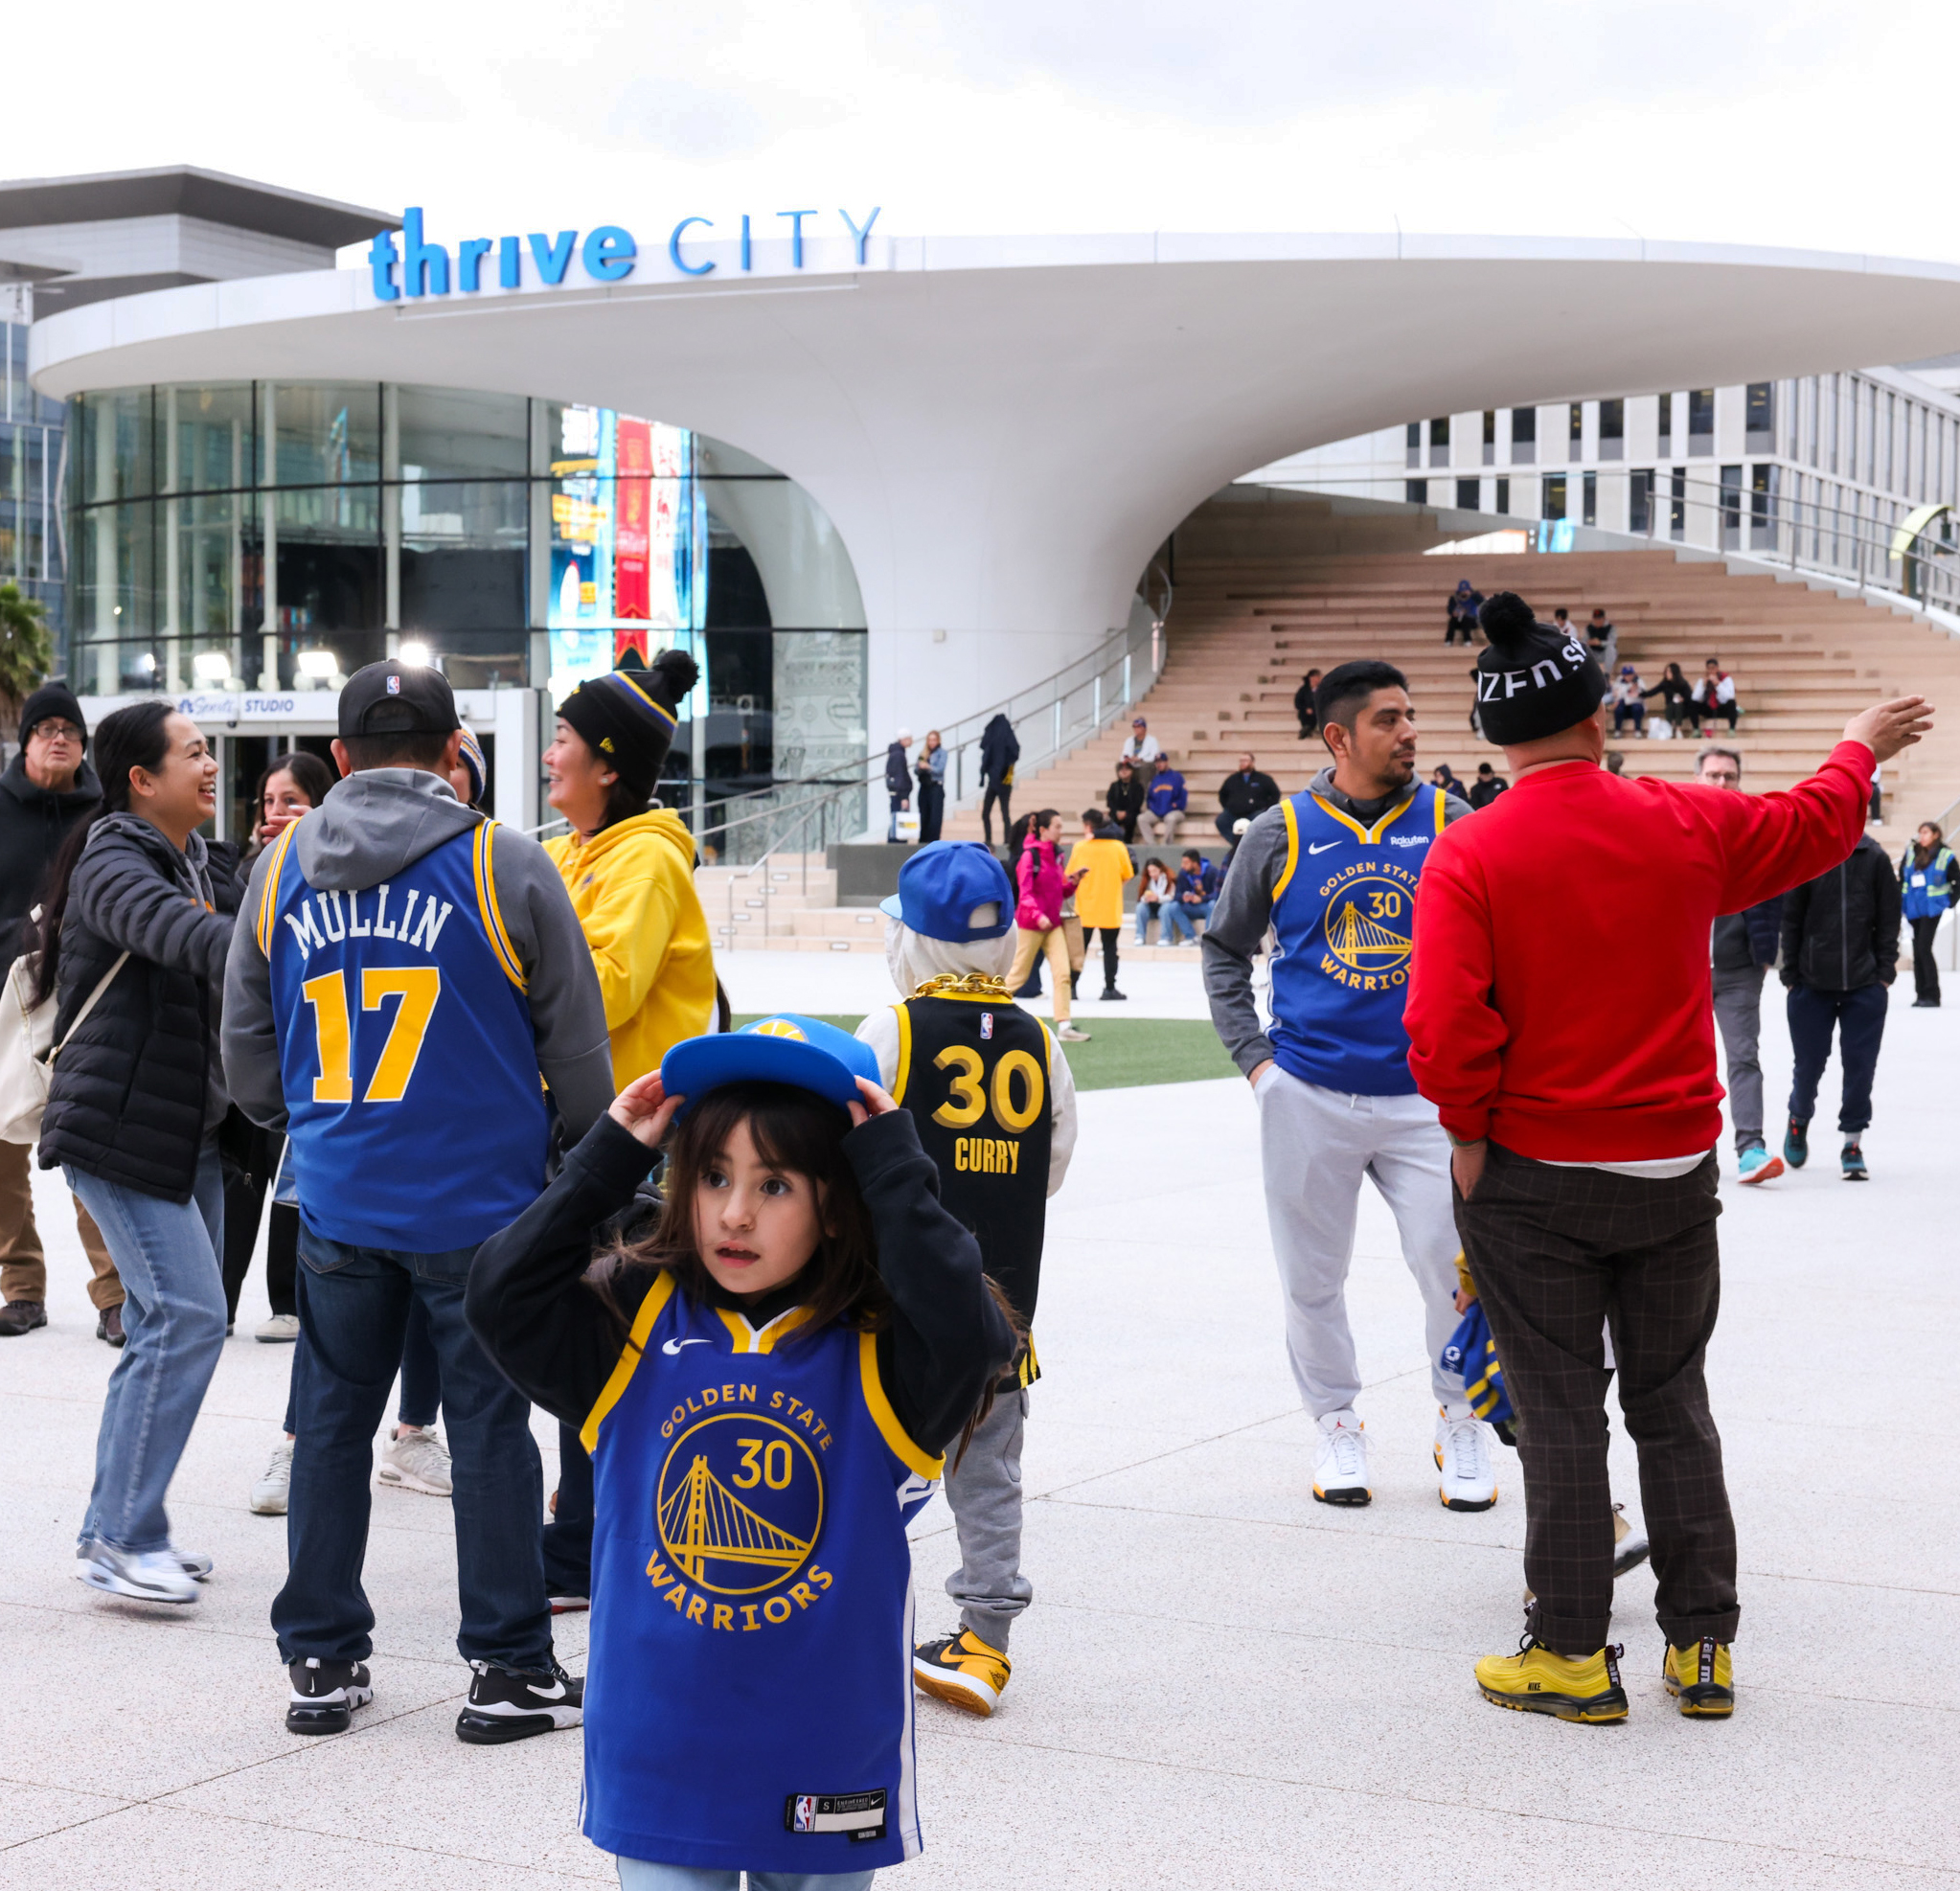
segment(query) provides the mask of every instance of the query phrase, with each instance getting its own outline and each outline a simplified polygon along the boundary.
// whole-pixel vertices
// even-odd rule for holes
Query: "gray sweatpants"
[[[1766,968],[1756,966],[1737,969],[1716,968],[1712,974],[1714,1014],[1723,1044],[1731,1125],[1738,1152],[1765,1144],[1763,1076],[1759,1060],[1760,1007]]]
[[[1273,1065],[1254,1090],[1260,1112],[1264,1177],[1270,1233],[1284,1293],[1288,1357],[1307,1411],[1314,1419],[1352,1408],[1361,1385],[1343,1290],[1352,1261],[1359,1193],[1364,1176],[1374,1184],[1396,1217],[1406,1263],[1424,1300],[1426,1350],[1434,1394],[1454,1418],[1470,1415],[1461,1376],[1444,1373],[1438,1361],[1457,1324],[1455,1258],[1460,1244],[1454,1221],[1447,1140],[1434,1106],[1420,1096],[1350,1096],[1305,1082]]]
[[[1025,1389],[998,1394],[990,1414],[977,1428],[957,1469],[948,1464],[943,1486],[955,1521],[963,1561],[946,1583],[946,1593],[960,1606],[962,1627],[1005,1653],[1014,1620],[1032,1601],[1032,1584],[1020,1572],[1022,1523],[1021,1452],[1028,1396]]]

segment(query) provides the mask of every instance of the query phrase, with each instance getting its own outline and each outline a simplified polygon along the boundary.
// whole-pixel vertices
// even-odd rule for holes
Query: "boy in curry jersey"
[[[1077,1134],[1074,1084],[1063,1054],[1042,1023],[1014,1004],[1004,984],[1014,950],[1014,895],[1006,872],[988,849],[969,842],[941,842],[917,851],[900,870],[899,894],[888,901],[887,963],[904,1000],[864,1019],[856,1034],[877,1054],[881,1081],[914,1120],[922,1146],[939,1168],[943,1204],[978,1241],[984,1264],[1025,1326],[1032,1328],[1037,1308],[1047,1197],[1061,1186]],[[962,1561],[946,1587],[962,1610],[959,1630],[917,1647],[913,1674],[922,1690],[971,1713],[990,1715],[1009,1676],[1008,1643],[1014,1620],[1033,1597],[1020,1566],[1022,1512],[1020,1460],[1029,1384],[1039,1373],[1031,1337],[962,1456],[947,1467],[944,1489],[957,1527]]]

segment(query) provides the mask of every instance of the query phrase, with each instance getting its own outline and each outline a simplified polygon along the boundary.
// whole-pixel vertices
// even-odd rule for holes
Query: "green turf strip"
[[[1231,1077],[1236,1071],[1208,1021],[1186,1019],[1107,1018],[1096,1014],[1092,1007],[1081,1007],[1075,1015],[1079,1027],[1089,1031],[1091,1042],[1062,1045],[1079,1090],[1166,1084]],[[860,1020],[857,1016],[818,1014],[821,1020],[852,1033]],[[738,1014],[733,1021],[739,1027],[768,1014]]]

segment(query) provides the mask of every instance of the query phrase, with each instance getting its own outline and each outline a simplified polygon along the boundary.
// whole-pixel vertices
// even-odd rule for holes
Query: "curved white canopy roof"
[[[154,292],[55,315],[34,328],[30,371],[47,395],[154,381],[362,378],[465,387],[614,406],[719,436],[791,474],[824,506],[852,553],[873,631],[892,632],[873,672],[873,727],[901,713],[948,717],[1060,664],[1123,616],[1148,555],[1194,506],[1238,474],[1286,454],[1423,414],[1768,378],[1931,355],[1960,346],[1960,267],[1866,257],[1652,242],[1493,238],[1157,235],[1009,239],[883,239],[809,238],[798,268],[786,240],[756,241],[746,270],[736,243],[693,242],[688,232],[675,261],[650,244],[627,280],[605,286],[571,270],[552,288],[526,260],[520,287],[379,303],[368,269],[254,279]],[[931,656],[912,645],[939,628],[955,634]]]

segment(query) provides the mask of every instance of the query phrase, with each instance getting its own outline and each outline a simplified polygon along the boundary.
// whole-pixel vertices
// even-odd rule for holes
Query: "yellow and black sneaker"
[[[1669,1693],[1676,1697],[1683,1717],[1726,1718],[1734,1712],[1731,1649],[1709,1635],[1695,1645],[1681,1648],[1669,1647],[1663,1662],[1663,1681]]]
[[[1627,1719],[1629,1707],[1617,1664],[1623,1650],[1615,1644],[1583,1659],[1566,1659],[1526,1635],[1516,1655],[1484,1657],[1476,1663],[1475,1676],[1484,1697],[1498,1705],[1521,1711],[1546,1713],[1571,1721],[1610,1722]]]
[[[1011,1676],[1011,1663],[1006,1653],[986,1644],[969,1629],[956,1634],[916,1646],[914,1655],[914,1681],[921,1691],[949,1705],[984,1718],[991,1715]]]

